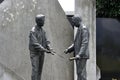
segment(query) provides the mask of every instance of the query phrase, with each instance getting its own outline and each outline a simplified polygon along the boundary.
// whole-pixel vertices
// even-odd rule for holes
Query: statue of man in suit
[[[66,54],[71,52],[74,51],[75,57],[74,58],[76,62],[76,66],[77,70],[76,73],[77,71],[77,80],[87,80],[86,77],[86,63],[88,58],[89,60],[89,53],[88,49],[89,39],[89,31],[87,27],[82,24],[81,23],[82,20],[81,19],[79,16],[73,16],[72,19],[74,26],[78,28],[74,41],[74,43],[64,51]]]

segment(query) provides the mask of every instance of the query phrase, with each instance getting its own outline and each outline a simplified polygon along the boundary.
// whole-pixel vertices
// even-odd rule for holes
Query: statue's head
[[[72,17],[72,21],[74,26],[79,27],[82,21],[82,19],[78,16],[76,15]]]
[[[37,14],[39,15],[36,15],[35,20],[38,27],[42,27],[44,24],[45,19],[45,15],[41,14]]]

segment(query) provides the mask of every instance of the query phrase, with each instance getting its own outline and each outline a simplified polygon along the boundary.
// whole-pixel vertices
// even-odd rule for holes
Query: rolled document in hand
[[[69,61],[80,59],[76,57],[72,57],[68,59],[71,60]]]

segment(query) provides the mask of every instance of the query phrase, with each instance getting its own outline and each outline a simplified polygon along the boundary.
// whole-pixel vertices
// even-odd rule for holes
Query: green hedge
[[[120,0],[96,0],[96,8],[97,12],[96,10],[96,16],[99,17],[105,17],[116,18],[120,18]]]

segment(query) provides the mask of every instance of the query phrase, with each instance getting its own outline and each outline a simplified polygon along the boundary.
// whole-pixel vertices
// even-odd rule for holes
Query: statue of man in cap
[[[30,55],[32,66],[32,77],[31,75],[32,80],[41,80],[41,76],[44,60],[44,59],[45,53],[44,55],[45,51],[47,53],[51,53],[49,45],[49,43],[51,42],[47,41],[46,34],[42,27],[44,26],[45,16],[42,14],[38,14],[35,18],[36,24],[32,29],[30,32],[29,37],[29,45]]]

